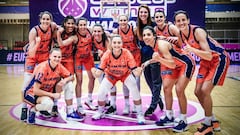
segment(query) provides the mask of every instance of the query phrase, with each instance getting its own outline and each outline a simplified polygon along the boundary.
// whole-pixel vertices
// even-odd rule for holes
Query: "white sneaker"
[[[138,114],[137,116],[138,124],[141,125],[145,124],[145,119],[143,115],[142,114]]]
[[[78,114],[83,116],[87,115],[86,114],[82,106],[78,106],[77,109]]]
[[[98,120],[102,118],[104,118],[104,113],[102,112],[97,111],[92,117],[93,120]]]
[[[123,115],[128,115],[130,112],[130,106],[129,105],[125,105],[124,109],[123,110]]]
[[[92,101],[87,100],[87,102],[86,100],[84,104],[90,109],[88,110],[97,110],[96,106],[93,105]]]

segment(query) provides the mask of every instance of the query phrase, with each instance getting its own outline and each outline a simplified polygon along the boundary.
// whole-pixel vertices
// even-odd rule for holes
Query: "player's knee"
[[[71,81],[67,83],[62,87],[64,88],[62,88],[64,92],[64,96],[66,100],[73,99],[73,84]]]
[[[104,89],[100,89],[98,95],[98,101],[105,101],[106,99],[107,91],[109,90]]]
[[[61,93],[63,90],[63,86],[61,84],[57,83],[55,87],[56,93]]]
[[[105,101],[106,97],[106,96],[108,93],[109,90],[111,90],[106,87],[100,85],[99,91],[98,94],[98,101]]]
[[[139,93],[138,89],[131,89],[131,91],[133,99],[134,100],[136,101],[141,99],[140,92]]]
[[[36,106],[36,109],[39,111],[48,111],[52,110],[53,104],[54,106],[53,100],[49,97],[42,97],[42,99],[39,105],[38,103]]]
[[[196,88],[194,92],[195,96],[198,97],[202,97],[203,93],[202,93],[201,89]]]
[[[106,97],[106,96],[111,89],[112,87],[113,89],[113,84],[106,78],[104,78],[101,83],[99,88],[98,95],[98,100],[101,101],[105,101]]]

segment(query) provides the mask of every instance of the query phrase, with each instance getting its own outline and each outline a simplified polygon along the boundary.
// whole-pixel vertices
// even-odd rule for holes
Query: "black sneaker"
[[[52,111],[51,115],[54,117],[58,117],[58,112],[59,114],[57,105],[54,105],[52,109]]]
[[[156,109],[154,109],[150,107],[149,107],[144,114],[144,116],[148,116],[152,115],[155,110]]]
[[[27,114],[28,108],[22,108],[21,115],[21,116],[20,120],[23,121],[27,121]]]
[[[116,107],[110,106],[105,113],[106,114],[116,114]]]
[[[158,103],[161,110],[162,111],[164,107],[164,105],[162,101],[162,98],[160,97],[159,103]]]
[[[173,129],[174,132],[178,132],[179,133],[184,132],[188,130],[188,124],[186,123],[184,122],[186,121],[180,120],[178,123]]]
[[[42,116],[48,118],[50,118],[52,115],[47,111],[39,111]]]

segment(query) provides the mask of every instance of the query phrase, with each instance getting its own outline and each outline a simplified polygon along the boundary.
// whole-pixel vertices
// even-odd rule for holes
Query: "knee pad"
[[[139,92],[140,90],[140,77],[136,77],[136,81]]]
[[[24,79],[22,88],[22,92],[24,92],[24,89],[25,91],[27,87],[30,83],[33,78],[32,74],[27,72],[24,72]]]
[[[141,99],[139,90],[138,89],[137,85],[136,80],[131,73],[126,79],[124,82],[124,83],[127,87],[129,91],[130,91],[133,98],[133,100],[136,100],[134,101],[139,100]]]
[[[70,81],[64,85],[62,89],[63,89],[64,93],[65,100],[73,99],[73,83]]]
[[[105,101],[106,100],[106,96],[113,86],[112,83],[105,78],[104,78],[101,83],[99,88],[98,95],[98,100],[101,101]]]
[[[129,90],[125,84],[123,84],[123,92],[124,96],[129,96]]]
[[[53,101],[50,97],[42,97],[42,99],[41,103],[36,105],[36,109],[39,111],[51,111],[54,104]]]
[[[99,83],[101,83],[104,78],[105,74],[104,73],[102,74],[101,75],[98,79]]]

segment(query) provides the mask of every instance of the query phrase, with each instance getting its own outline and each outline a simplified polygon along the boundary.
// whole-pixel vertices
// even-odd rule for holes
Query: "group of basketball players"
[[[213,131],[220,131],[219,121],[217,120],[212,111],[212,105],[211,92],[216,85],[223,85],[226,74],[229,64],[229,57],[223,47],[216,41],[208,35],[206,31],[198,26],[190,24],[190,20],[188,14],[184,11],[180,10],[175,12],[174,17],[174,23],[167,22],[164,11],[156,11],[152,20],[149,7],[146,5],[141,5],[138,10],[137,27],[135,28],[128,23],[129,19],[127,15],[120,15],[118,19],[119,26],[111,33],[104,30],[102,25],[97,24],[90,28],[87,27],[87,19],[82,17],[76,21],[73,16],[69,16],[65,17],[62,26],[58,26],[53,20],[51,13],[45,11],[39,14],[40,24],[31,29],[29,35],[29,45],[25,48],[27,56],[25,62],[24,81],[22,91],[23,102],[22,105],[21,120],[26,121],[31,124],[35,123],[36,110],[46,117],[53,117],[58,115],[57,101],[60,97],[63,90],[66,106],[67,120],[83,121],[85,114],[81,99],[82,93],[83,69],[86,71],[89,79],[88,86],[88,97],[84,104],[91,110],[98,110],[91,118],[95,120],[103,118],[107,114],[115,114],[117,109],[116,104],[116,89],[115,85],[118,80],[123,81],[123,90],[125,101],[123,112],[126,115],[130,113],[129,92],[133,98],[134,105],[132,111],[137,113],[137,124],[145,124],[145,117],[152,115],[159,104],[161,111],[164,107],[160,93],[162,87],[164,91],[165,109],[165,116],[156,121],[157,126],[173,125],[173,131],[178,132],[183,132],[188,130],[187,117],[187,99],[184,91],[192,77],[195,69],[195,62],[190,53],[193,53],[201,58],[199,70],[197,75],[195,91],[194,92],[203,108],[205,113],[205,118],[201,127],[198,128],[195,135],[213,134]],[[152,99],[149,107],[143,114],[140,92],[140,76],[143,71],[145,79],[152,93]],[[178,118],[174,118],[172,107],[173,103],[172,91],[175,85],[180,111]],[[98,91],[98,107],[94,106],[92,102],[92,95],[94,87],[95,78],[99,78],[100,84]],[[75,73],[76,83],[75,89],[77,104],[77,109],[73,105],[74,75]],[[97,52],[100,62],[98,67],[95,67],[93,53],[91,52]],[[31,106],[28,110],[27,103]]]

